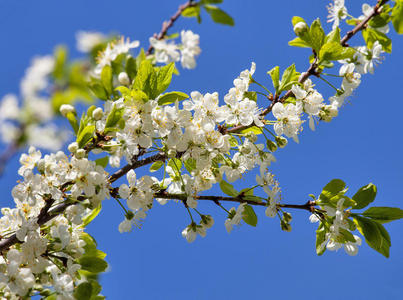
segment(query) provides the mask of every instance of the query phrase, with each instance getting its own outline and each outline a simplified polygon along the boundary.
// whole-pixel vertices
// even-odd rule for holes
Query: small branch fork
[[[145,152],[142,151],[133,157],[132,162],[117,171],[108,178],[109,183],[113,183],[130,171],[157,161],[164,161],[169,157],[163,152],[138,160]],[[65,211],[69,207],[77,202],[66,201],[51,208],[50,200],[45,205],[41,211],[37,222],[39,226],[43,225]],[[372,13],[368,16],[353,29],[346,34],[341,40],[341,44],[347,47],[347,41],[351,39],[354,35],[366,26],[369,20],[380,13],[383,5],[390,0],[378,0],[377,4],[374,8]],[[155,37],[160,40],[167,34],[167,30],[172,26],[186,8],[196,5],[196,3],[190,0],[179,7],[178,11],[168,21],[163,24],[161,32]],[[214,202],[219,205],[219,201],[226,201],[244,203],[261,206],[266,206],[267,203],[261,202],[256,202],[236,197],[206,196],[198,196],[197,200],[209,200]],[[287,208],[307,210],[311,213],[315,211],[316,201],[309,201],[302,205],[286,204],[278,204],[277,208]],[[0,253],[6,250],[13,245],[21,242],[17,238],[15,233],[9,237],[0,241]],[[304,82],[311,76],[316,74],[317,65],[316,60],[309,66],[306,72],[302,73],[299,79],[300,84]],[[293,94],[289,90],[285,95],[277,99],[275,97],[271,103],[260,115],[264,116],[270,113],[275,103],[279,102],[283,102]],[[155,198],[177,199],[183,201],[186,205],[186,196],[169,194],[162,192],[155,194]],[[251,126],[237,126],[230,128],[222,128],[221,133],[233,133],[247,128]],[[151,46],[146,53],[151,54],[153,49]],[[77,201],[83,201],[86,197],[79,197]],[[177,157],[179,158],[184,154],[178,152]],[[62,191],[66,187],[61,187]],[[112,188],[111,191],[117,191]],[[112,196],[117,196],[116,193]]]

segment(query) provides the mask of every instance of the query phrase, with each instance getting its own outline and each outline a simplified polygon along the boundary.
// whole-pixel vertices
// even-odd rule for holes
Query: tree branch
[[[172,27],[177,19],[179,18],[184,10],[189,7],[195,6],[196,4],[194,1],[190,0],[189,1],[179,6],[178,10],[177,11],[168,21],[164,21],[162,25],[161,31],[157,34],[154,34],[154,36],[157,40],[161,40],[166,36],[168,29]],[[151,54],[154,48],[150,45],[146,53],[147,56]]]

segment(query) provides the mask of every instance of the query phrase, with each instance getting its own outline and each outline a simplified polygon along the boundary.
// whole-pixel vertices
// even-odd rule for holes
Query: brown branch
[[[164,21],[162,25],[161,31],[157,34],[154,34],[154,36],[157,40],[161,40],[166,36],[168,29],[172,27],[177,19],[181,16],[182,13],[185,9],[196,5],[195,1],[190,0],[189,1],[179,6],[178,10],[177,11],[168,21]],[[147,56],[151,54],[154,48],[150,45],[146,53]]]
[[[232,202],[245,203],[252,205],[261,206],[267,206],[268,202],[258,202],[251,200],[243,199],[242,196],[233,197],[219,196],[197,196],[196,199],[199,200],[208,200],[217,203],[220,201]],[[316,205],[316,201],[308,201],[304,204],[277,204],[277,208],[286,208],[299,209],[306,210],[310,212],[313,212]],[[186,204],[187,194],[170,194],[166,192],[161,192],[154,194],[154,198],[173,199],[182,201]]]

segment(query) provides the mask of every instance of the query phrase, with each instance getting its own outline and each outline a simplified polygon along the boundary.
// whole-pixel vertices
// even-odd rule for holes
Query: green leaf
[[[211,17],[214,22],[226,25],[233,26],[235,25],[233,18],[230,16],[224,11],[217,7],[213,5],[207,5],[207,4],[203,6],[208,13],[209,13]]]
[[[296,47],[311,48],[310,44],[305,41],[299,37],[296,37],[296,38],[288,42],[288,45]]]
[[[321,222],[317,230],[316,231],[316,252],[319,256],[323,254],[326,250],[326,246],[323,246],[323,244],[326,240],[326,229],[322,222]]]
[[[97,83],[94,83],[89,85],[90,90],[94,93],[96,97],[102,100],[106,100],[108,99],[108,95],[104,88],[101,84]]]
[[[157,74],[157,89],[153,95],[152,96],[153,100],[155,98],[162,93],[168,88],[170,84],[172,79],[172,75],[175,69],[175,64],[176,63],[172,62],[171,63],[167,65],[160,68]]]
[[[253,91],[249,91],[244,93],[244,97],[250,99],[248,100],[257,101],[257,93]]]
[[[93,256],[89,256],[85,255],[79,259],[79,264],[83,267],[81,268],[92,273],[100,273],[105,271],[108,266],[107,262],[104,260],[100,258]]]
[[[177,176],[180,176],[180,172],[179,172],[182,168],[182,164],[181,160],[180,160],[176,158],[173,158],[169,160],[168,164],[172,169]]]
[[[182,16],[185,17],[191,18],[194,17],[198,17],[200,14],[200,6],[198,5],[194,6],[187,7],[182,13]]]
[[[239,132],[242,134],[246,134],[251,132],[257,135],[262,134],[262,129],[256,126],[251,126],[251,127],[244,129]]]
[[[277,66],[275,67],[266,73],[271,77],[273,83],[273,87],[274,87],[277,93],[278,93],[279,89],[280,81],[280,75],[279,66]]]
[[[162,161],[157,161],[155,162],[151,165],[149,170],[151,171],[149,172],[155,172],[159,170],[164,164],[164,162]]]
[[[124,107],[120,108],[117,108],[116,105],[113,105],[113,107],[106,120],[105,129],[111,128],[116,126],[122,118],[124,113]]]
[[[158,103],[160,105],[167,105],[173,103],[178,100],[179,101],[181,101],[185,99],[187,99],[190,97],[186,94],[181,92],[175,91],[171,92],[169,92],[163,95],[159,98]]]
[[[185,167],[190,174],[193,170],[197,169],[196,168],[196,160],[194,158],[191,158],[187,159],[184,163]]]
[[[150,98],[155,98],[151,96],[153,96],[156,90],[157,82],[157,75],[152,64],[149,60],[146,59],[141,62],[135,79],[133,85],[133,89],[135,90],[137,89],[143,91]]]
[[[114,89],[118,91],[122,94],[121,95],[126,99],[124,100],[129,100],[131,97],[131,93],[132,91],[128,88],[125,86],[120,86]]]
[[[235,197],[239,194],[237,190],[235,190],[233,186],[229,183],[223,180],[220,183],[220,187],[223,192],[224,193],[229,196]]]
[[[357,228],[360,232],[365,238],[369,246],[386,257],[389,257],[389,252],[391,244],[390,236],[383,226],[379,223],[370,219],[361,217],[354,215],[353,217],[354,221],[357,226]]]
[[[325,43],[334,42],[340,44],[341,37],[340,36],[340,31],[339,27],[335,27],[337,28],[333,30],[327,35],[326,35],[325,39]]]
[[[364,208],[372,202],[374,201],[377,193],[377,189],[375,185],[371,183],[367,185],[360,188],[352,198],[357,204],[352,208],[355,209],[360,209]]]
[[[101,203],[99,206],[94,209],[87,215],[81,220],[83,220],[82,227],[85,227],[98,215],[102,208],[102,207]]]
[[[256,215],[252,206],[248,205],[244,205],[244,210],[242,214],[242,218],[246,224],[256,227],[257,223],[258,220]]]
[[[108,95],[111,95],[113,91],[113,84],[112,82],[113,78],[112,71],[112,67],[108,65],[105,65],[102,70],[101,73],[101,81],[104,88]]]
[[[398,0],[393,8],[391,16],[393,26],[398,34],[403,34],[403,1],[399,0],[399,2]]]
[[[353,48],[341,46],[339,42],[329,42],[325,44],[324,44],[319,52],[319,58],[320,62],[325,61],[340,60],[345,59],[352,58],[356,51]]]
[[[55,63],[53,72],[53,76],[57,79],[63,79],[65,72],[65,67],[67,59],[67,51],[66,47],[62,46],[60,46],[55,49],[55,55],[54,53],[55,59]]]
[[[294,64],[293,64],[287,68],[283,73],[279,88],[279,92],[281,92],[290,88],[292,84],[294,84],[298,82],[298,78],[299,74],[296,72]]]
[[[66,114],[66,118],[67,118],[75,133],[76,134],[77,134],[79,127],[77,117],[76,119],[76,114],[72,112],[70,112]]]
[[[136,61],[133,57],[129,57],[126,62],[125,70],[131,80],[136,77],[137,71],[137,66]]]
[[[321,203],[325,203],[329,202],[331,198],[337,195],[345,189],[345,182],[339,179],[333,179],[324,187],[319,197]]]
[[[107,156],[100,158],[96,160],[95,161],[96,165],[103,166],[101,167],[106,168],[108,164],[109,160],[109,157]]]
[[[316,19],[311,25],[310,29],[311,45],[314,50],[318,53],[320,50],[323,44],[324,44],[325,34],[320,21],[319,19]]]
[[[90,300],[93,292],[91,283],[87,282],[83,282],[77,286],[74,291],[74,296],[76,299],[83,300]]]
[[[95,129],[95,125],[87,125],[89,126],[85,126],[81,132],[79,134],[76,141],[78,144],[79,148],[83,148],[89,141],[93,136],[94,134]]]
[[[365,41],[369,49],[372,49],[374,43],[377,41],[381,44],[384,51],[390,53],[392,52],[392,41],[384,34],[372,28],[367,28],[363,30],[362,29],[362,34]]]
[[[372,207],[362,213],[364,214],[363,215],[377,221],[377,222],[384,223],[390,222],[394,220],[402,219],[403,217],[403,212],[400,208],[386,207]]]

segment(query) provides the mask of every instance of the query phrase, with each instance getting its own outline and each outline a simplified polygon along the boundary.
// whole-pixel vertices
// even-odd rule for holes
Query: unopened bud
[[[281,223],[281,228],[283,231],[290,232],[292,229],[290,224],[285,222],[285,221],[282,220]]]
[[[281,136],[276,136],[275,140],[277,144],[280,148],[284,148],[287,145],[288,141],[287,139]]]
[[[257,140],[257,136],[252,132],[250,132],[246,134],[246,137],[250,142],[255,143]]]
[[[176,150],[172,149],[168,150],[168,157],[171,158],[175,158],[177,153]]]
[[[64,104],[60,106],[59,110],[61,114],[62,114],[65,118],[67,114],[71,112],[73,113],[75,112],[75,108],[71,105],[68,104]]]
[[[268,149],[272,152],[275,152],[277,149],[278,148],[276,143],[270,140],[267,140],[266,144]]]
[[[101,120],[103,116],[103,112],[102,108],[99,107],[97,108],[92,112],[92,116],[96,121]]]
[[[304,22],[298,22],[294,27],[294,31],[297,36],[298,36],[307,31],[308,29],[308,27],[306,23]]]
[[[251,148],[249,147],[244,147],[244,146],[240,148],[240,152],[243,154],[247,154],[246,155],[250,153],[251,152]]]
[[[119,72],[118,79],[119,83],[123,85],[128,85],[130,84],[130,80],[128,74],[125,72],[121,72],[120,74]]]
[[[78,149],[75,153],[76,158],[79,159],[84,158],[86,154],[86,151],[83,149]]]
[[[284,212],[283,215],[284,221],[288,223],[290,223],[292,219],[292,217],[290,213],[286,212]]]
[[[207,228],[211,228],[214,224],[214,220],[211,215],[202,215],[201,218],[201,225]]]
[[[75,153],[77,151],[79,147],[78,148],[78,143],[76,142],[72,142],[74,143],[69,144],[68,149],[71,153]]]
[[[39,173],[43,174],[45,170],[45,161],[44,159],[40,159],[37,163],[37,169],[39,172]]]

